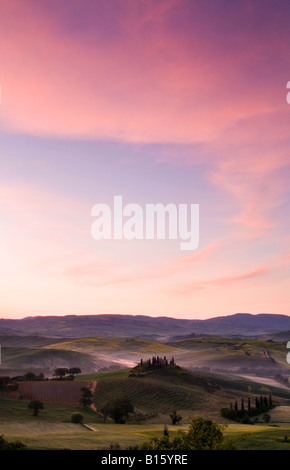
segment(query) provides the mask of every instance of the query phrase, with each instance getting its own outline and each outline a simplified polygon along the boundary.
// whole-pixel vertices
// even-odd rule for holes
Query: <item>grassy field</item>
[[[78,338],[69,340],[65,340],[58,344],[51,344],[47,347],[91,352],[94,351],[99,351],[103,353],[115,351],[121,352],[125,352],[127,356],[129,353],[140,354],[144,354],[154,352],[157,354],[178,352],[175,347],[156,341],[139,338],[129,338],[107,337],[89,337],[85,338]]]
[[[102,416],[90,409],[84,409],[77,405],[61,403],[45,403],[45,409],[35,418],[27,409],[27,401],[6,399],[0,398],[0,435],[12,440],[19,439],[31,449],[106,449],[119,445],[123,449],[139,445],[149,438],[163,433],[164,425],[168,426],[171,434],[182,428],[186,428],[194,416],[202,416],[227,425],[224,436],[238,440],[237,445],[243,449],[290,449],[290,388],[283,387],[273,381],[266,384],[233,374],[230,368],[248,364],[250,370],[271,367],[285,367],[285,344],[266,340],[214,338],[207,337],[176,341],[166,344],[144,339],[108,338],[83,338],[71,340],[58,340],[54,345],[45,340],[42,348],[36,337],[32,348],[5,346],[3,358],[15,367],[18,361],[32,365],[36,356],[39,364],[52,360],[74,361],[71,365],[76,366],[76,359],[82,357],[84,361],[89,358],[100,365],[110,367],[110,360],[129,359],[133,362],[138,362],[142,356],[146,360],[151,354],[173,356],[179,364],[188,364],[188,369],[172,366],[158,368],[145,375],[130,376],[130,369],[111,370],[78,376],[68,387],[75,386],[84,380],[98,382],[93,397],[97,410],[107,401],[114,398],[126,397],[131,400],[136,411],[144,414],[146,419],[139,424],[134,419],[123,425],[117,425],[109,420],[104,424]],[[220,409],[235,401],[272,393],[273,403],[279,406],[270,411],[271,420],[269,424],[259,423],[252,425],[235,424],[221,417]],[[222,366],[231,372],[226,373],[189,369],[196,364],[201,365],[208,364]],[[182,416],[182,426],[171,426],[169,414],[175,408]],[[84,417],[84,424],[71,424],[71,415],[75,412],[80,412]]]
[[[103,420],[100,416],[90,409],[85,409],[78,406],[50,403],[45,403],[45,408],[40,412],[38,416],[33,417],[31,411],[27,410],[27,402],[20,400],[12,400],[0,399],[0,436],[2,433],[7,440],[14,440],[18,439],[27,445],[29,449],[80,449],[84,450],[108,448],[118,442],[123,449],[138,445],[153,436],[162,434],[164,424],[150,424],[140,425],[136,424],[118,425],[111,422],[104,424]],[[76,412],[82,413],[84,419],[83,424],[74,424],[70,422],[71,415]]]
[[[98,416],[92,411],[69,405],[59,404],[45,404],[45,409],[36,417],[32,417],[27,408],[27,403],[22,401],[6,400],[0,400],[0,433],[8,440],[14,440],[19,439],[27,445],[29,449],[41,450],[50,449],[67,449],[78,450],[107,449],[118,446],[122,449],[134,448],[154,436],[161,436],[166,422],[171,436],[180,429],[187,429],[187,423],[180,426],[171,426],[165,416],[159,416],[159,423],[126,424],[118,425],[111,422],[104,424]],[[271,410],[272,420],[270,424],[258,424],[252,425],[230,424],[225,428],[224,434],[226,439],[231,438],[239,449],[252,450],[290,450],[290,407],[283,407]],[[72,413],[77,411],[82,413],[84,417],[84,425],[71,423],[70,418]],[[284,419],[283,423],[278,420]]]
[[[85,409],[77,405],[73,405],[61,403],[45,403],[43,412],[41,410],[38,417],[32,417],[32,413],[27,408],[28,401],[18,400],[0,399],[0,423],[23,423],[33,421],[33,422],[50,423],[69,423],[71,416],[74,412],[79,412],[83,415],[85,420],[92,422],[102,422],[101,418],[96,413],[89,409]]]
[[[267,424],[258,423],[253,425],[236,424],[223,419],[219,412],[221,405],[231,397],[244,396],[248,391],[248,381],[244,379],[229,377],[220,374],[190,373],[182,369],[171,367],[159,370],[148,379],[127,376],[130,370],[94,374],[84,378],[97,380],[96,396],[104,396],[108,399],[115,396],[119,396],[123,389],[140,408],[146,410],[148,406],[148,396],[155,399],[156,414],[145,421],[117,425],[110,421],[104,423],[103,418],[91,409],[84,409],[79,406],[60,403],[45,403],[45,408],[37,417],[33,417],[27,406],[27,401],[0,399],[0,433],[8,440],[21,440],[31,449],[73,449],[77,450],[106,449],[117,447],[127,449],[135,447],[154,436],[161,436],[166,424],[171,435],[179,429],[186,429],[192,418],[198,415],[211,418],[226,425],[225,437],[236,441],[236,446],[241,449],[290,450],[290,410],[289,401],[284,396],[288,391],[271,389],[282,404],[269,412],[271,416],[271,422]],[[169,411],[174,404],[183,417],[181,426],[171,426]],[[71,424],[71,415],[76,412],[80,412],[84,418],[83,424]],[[257,392],[261,392],[261,384],[254,384]],[[207,389],[209,382],[212,388]]]
[[[95,431],[87,430],[83,425],[77,424],[66,423],[42,424],[37,426],[32,422],[22,425],[13,426],[10,431],[9,425],[4,427],[5,430],[4,435],[7,440],[12,440],[19,439],[27,445],[29,449],[40,450],[52,449],[91,450],[115,448],[127,449],[138,446],[151,437],[162,434],[162,426],[153,424],[144,426],[136,425],[127,425],[99,424],[98,426],[92,425]],[[0,423],[0,435],[4,432]]]
[[[277,427],[272,425],[247,425],[231,424],[225,431],[225,437],[230,437],[232,441],[236,443],[236,448],[243,450],[290,450],[290,425],[277,425]]]

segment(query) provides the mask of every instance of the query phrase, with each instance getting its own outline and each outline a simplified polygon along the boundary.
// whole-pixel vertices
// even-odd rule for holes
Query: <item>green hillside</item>
[[[289,373],[290,369],[286,361],[286,345],[284,342],[268,340],[252,339],[245,339],[210,337],[198,337],[166,343],[170,346],[180,351],[177,356],[179,363],[187,367],[208,367],[212,370],[217,369],[226,369],[235,372],[240,372],[248,370],[249,373],[253,373],[258,372],[264,369],[265,373],[275,374],[275,370],[283,369]]]
[[[84,373],[122,367],[133,367],[142,357],[159,356],[175,357],[177,363],[182,367],[193,370],[198,369],[235,374],[264,376],[273,377],[278,373],[286,376],[290,376],[290,366],[286,360],[287,351],[285,342],[259,338],[255,339],[243,338],[197,337],[165,342],[156,341],[142,338],[90,337],[67,339],[44,338],[37,336],[24,337],[13,335],[2,335],[2,363],[0,367],[0,375],[25,372],[34,368],[39,369],[48,374],[57,367],[80,367]]]
[[[132,365],[142,357],[157,355],[174,356],[180,365],[187,368],[208,368],[212,370],[229,371],[235,373],[248,373],[263,372],[267,375],[274,375],[278,372],[290,373],[290,368],[286,361],[286,346],[284,342],[260,339],[207,337],[197,337],[164,343],[140,338],[90,337],[59,341],[55,344],[51,344],[43,347],[84,352],[93,356],[99,356],[109,361],[117,361],[126,366],[126,361]]]
[[[261,384],[233,376],[201,372],[191,372],[174,365],[156,369],[145,375],[137,376],[130,376],[130,371],[105,374],[95,374],[88,377],[98,381],[94,396],[94,402],[98,410],[107,401],[115,398],[126,397],[130,399],[136,409],[147,414],[168,413],[174,409],[193,412],[213,417],[219,416],[220,407],[228,406],[231,400],[251,395],[271,392],[277,401],[290,404],[290,391],[276,387],[265,387]]]
[[[45,403],[44,410],[35,418],[27,409],[27,400],[0,398],[0,433],[9,439],[20,439],[31,449],[109,449],[111,444],[118,442],[123,450],[133,445],[139,445],[150,437],[162,435],[165,423],[172,435],[179,429],[185,429],[194,415],[208,417],[219,423],[229,424],[226,431],[227,435],[234,438],[247,434],[246,439],[241,441],[242,447],[252,449],[290,449],[289,445],[283,441],[285,435],[290,436],[290,390],[268,386],[233,375],[199,371],[190,371],[173,364],[154,368],[149,371],[144,368],[125,369],[79,376],[75,379],[74,383],[84,380],[95,380],[97,383],[93,398],[97,409],[110,399],[127,396],[133,403],[137,418],[142,413],[146,419],[139,424],[132,417],[127,424],[117,425],[109,418],[105,424],[102,417],[92,409],[85,409],[77,405],[70,405],[63,403]],[[244,425],[230,422],[221,416],[220,409],[229,406],[230,402],[271,393],[274,405],[280,405],[270,411],[272,421],[268,426],[261,421],[254,425]],[[182,415],[182,422],[177,426],[171,426],[169,413],[174,409]],[[77,411],[84,415],[84,425],[70,423],[70,416]]]
[[[0,343],[2,347],[18,347],[35,348],[47,346],[63,341],[62,339],[57,340],[54,338],[43,337],[38,335],[32,336],[22,336],[11,334],[0,334]]]
[[[36,348],[14,347],[1,347],[1,358],[0,375],[5,375],[5,372],[14,372],[21,373],[28,371],[38,370],[47,373],[53,372],[56,367],[71,367],[72,363],[75,367],[79,367],[83,370],[91,371],[96,370],[97,365],[93,358],[89,355],[84,353],[66,350]]]
[[[46,347],[60,349],[66,349],[79,351],[79,350],[91,353],[97,351],[105,354],[116,353],[121,354],[127,357],[132,354],[137,355],[139,360],[140,354],[162,354],[174,354],[179,350],[170,345],[155,341],[139,338],[129,338],[107,337],[86,337],[84,338],[80,338],[62,341],[61,343],[51,344]]]

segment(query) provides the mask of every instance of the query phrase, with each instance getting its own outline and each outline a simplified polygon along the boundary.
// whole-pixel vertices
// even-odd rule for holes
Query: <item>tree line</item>
[[[3,391],[7,390],[9,387],[11,390],[11,385],[21,381],[39,381],[50,380],[44,376],[43,372],[36,374],[30,371],[22,375],[11,377],[0,377],[0,390]],[[57,380],[61,379],[72,380],[74,379],[76,375],[81,373],[81,369],[78,367],[65,368],[65,367],[58,368],[54,369],[53,377]]]
[[[154,356],[150,358],[145,360],[142,357],[140,361],[134,368],[132,368],[129,374],[129,377],[132,377],[146,374],[150,372],[159,368],[163,368],[169,366],[176,365],[174,357],[173,356],[170,360],[166,356],[162,357],[158,356]]]
[[[221,408],[221,415],[225,418],[236,421],[246,424],[251,422],[250,418],[255,417],[263,413],[267,413],[270,409],[274,408],[271,393],[268,397],[263,395],[257,396],[251,400],[251,397],[248,397],[246,405],[243,398],[241,400],[240,406],[238,405],[238,401],[235,401],[234,406],[231,402],[229,408]]]
[[[142,359],[141,358],[140,365],[142,367],[146,367],[146,366],[150,368],[151,367],[153,368],[158,367],[162,367],[167,366],[170,364],[175,364],[175,361],[173,356],[169,361],[165,355],[163,358],[158,356],[154,356],[145,361]]]
[[[61,367],[62,368],[57,368],[54,370],[53,377],[55,377],[58,379],[62,379],[73,380],[75,376],[76,375],[81,373],[81,369],[78,367],[73,367],[69,368]]]

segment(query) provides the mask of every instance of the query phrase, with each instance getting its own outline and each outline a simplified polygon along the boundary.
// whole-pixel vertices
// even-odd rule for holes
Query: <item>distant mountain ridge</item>
[[[159,339],[167,339],[173,336],[207,335],[226,336],[254,336],[281,332],[290,330],[290,316],[278,314],[258,314],[238,313],[233,315],[216,317],[204,320],[179,319],[168,317],[153,317],[141,315],[78,315],[56,316],[42,316],[28,317],[21,319],[0,319],[0,334],[32,335],[47,336],[58,338],[62,337],[70,338],[94,336],[147,337]]]

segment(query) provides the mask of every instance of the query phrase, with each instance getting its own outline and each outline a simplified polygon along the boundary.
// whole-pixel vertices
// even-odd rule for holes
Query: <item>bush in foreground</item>
[[[196,417],[192,421],[187,431],[178,431],[175,437],[171,439],[169,435],[164,435],[159,438],[155,437],[146,442],[141,445],[141,450],[206,450],[227,449],[234,450],[234,445],[229,442],[225,442],[223,434],[224,426],[218,424],[208,419],[204,419],[200,417]]]
[[[83,415],[80,413],[75,413],[73,414],[72,414],[71,418],[71,422],[75,424],[78,424],[83,422]]]
[[[24,444],[20,441],[7,441],[2,434],[0,437],[0,450],[22,450],[26,448],[26,445]]]

